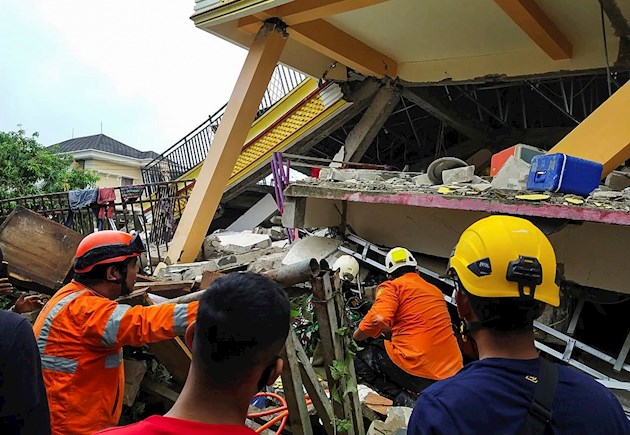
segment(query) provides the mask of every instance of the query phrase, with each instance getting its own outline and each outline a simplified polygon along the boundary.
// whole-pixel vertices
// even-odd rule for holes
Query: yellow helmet
[[[475,222],[463,232],[449,262],[449,270],[454,269],[460,282],[469,293],[483,298],[529,297],[553,306],[559,306],[559,286],[555,283],[556,271],[556,258],[552,245],[540,229],[527,220],[509,216],[491,216]]]

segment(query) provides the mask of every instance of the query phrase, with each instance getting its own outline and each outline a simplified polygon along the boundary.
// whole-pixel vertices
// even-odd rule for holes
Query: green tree
[[[37,142],[38,133],[34,133],[31,137],[27,136],[25,131],[19,126],[18,132],[0,132],[0,199],[4,199],[85,188],[94,185],[99,179],[95,172],[88,170],[84,171],[72,164],[73,160],[72,156],[65,154],[55,154],[55,149],[48,149]]]

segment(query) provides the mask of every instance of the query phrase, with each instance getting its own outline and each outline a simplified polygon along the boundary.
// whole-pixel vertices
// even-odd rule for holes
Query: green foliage
[[[0,199],[5,199],[47,193],[66,191],[73,189],[81,189],[93,185],[98,181],[98,177],[94,171],[84,171],[72,165],[73,157],[65,154],[55,154],[53,150],[47,149],[37,142],[38,133],[34,133],[31,137],[27,136],[25,130],[20,128],[15,132],[0,132]]]
[[[333,421],[335,429],[338,432],[348,432],[352,427],[352,425],[348,420],[344,419],[336,419],[336,417]]]

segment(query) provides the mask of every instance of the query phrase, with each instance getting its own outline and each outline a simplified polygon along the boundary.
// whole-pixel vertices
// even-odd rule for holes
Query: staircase
[[[215,113],[142,169],[143,182],[147,184],[177,180],[185,174],[203,162],[206,157],[226,108],[227,103]],[[283,65],[278,65],[275,69],[256,116],[256,120],[275,104],[306,80],[306,76]]]

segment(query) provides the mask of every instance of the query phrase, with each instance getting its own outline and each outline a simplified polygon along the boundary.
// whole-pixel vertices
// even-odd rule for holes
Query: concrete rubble
[[[314,178],[306,178],[294,183],[305,185],[316,185],[326,188],[368,192],[380,192],[395,193],[410,192],[422,194],[443,195],[457,197],[473,196],[492,201],[499,201],[505,203],[514,203],[534,200],[527,196],[526,183],[529,172],[529,164],[511,155],[495,178],[476,176],[474,166],[464,166],[452,169],[444,169],[441,173],[447,183],[434,185],[428,174],[409,173],[405,172],[368,170],[357,169],[325,168],[324,177]],[[630,181],[630,168],[623,168],[622,170],[613,172],[613,176],[609,178],[609,185],[603,184],[586,198],[574,195],[551,192],[545,192],[550,197],[537,201],[547,203],[576,207],[596,208],[621,211],[630,211],[630,185],[623,188],[626,178]],[[618,187],[614,190],[611,186]]]
[[[510,156],[502,167],[492,181],[492,188],[497,189],[516,190],[520,191],[526,189],[527,180],[530,168],[530,165],[524,161],[513,156]]]
[[[412,412],[412,408],[406,407],[395,407],[393,406],[388,409],[386,421],[374,420],[366,433],[368,435],[402,435],[406,434],[409,421]]]
[[[246,268],[260,272],[276,268],[288,250],[288,241],[283,239],[279,230],[275,227],[269,231],[279,240],[272,241],[270,234],[260,234],[254,231],[228,232],[218,232],[208,236],[204,239],[202,251],[203,260],[192,263],[171,265],[159,270],[157,278],[160,280],[169,281],[194,280],[206,271],[215,272],[226,272],[239,269]]]

